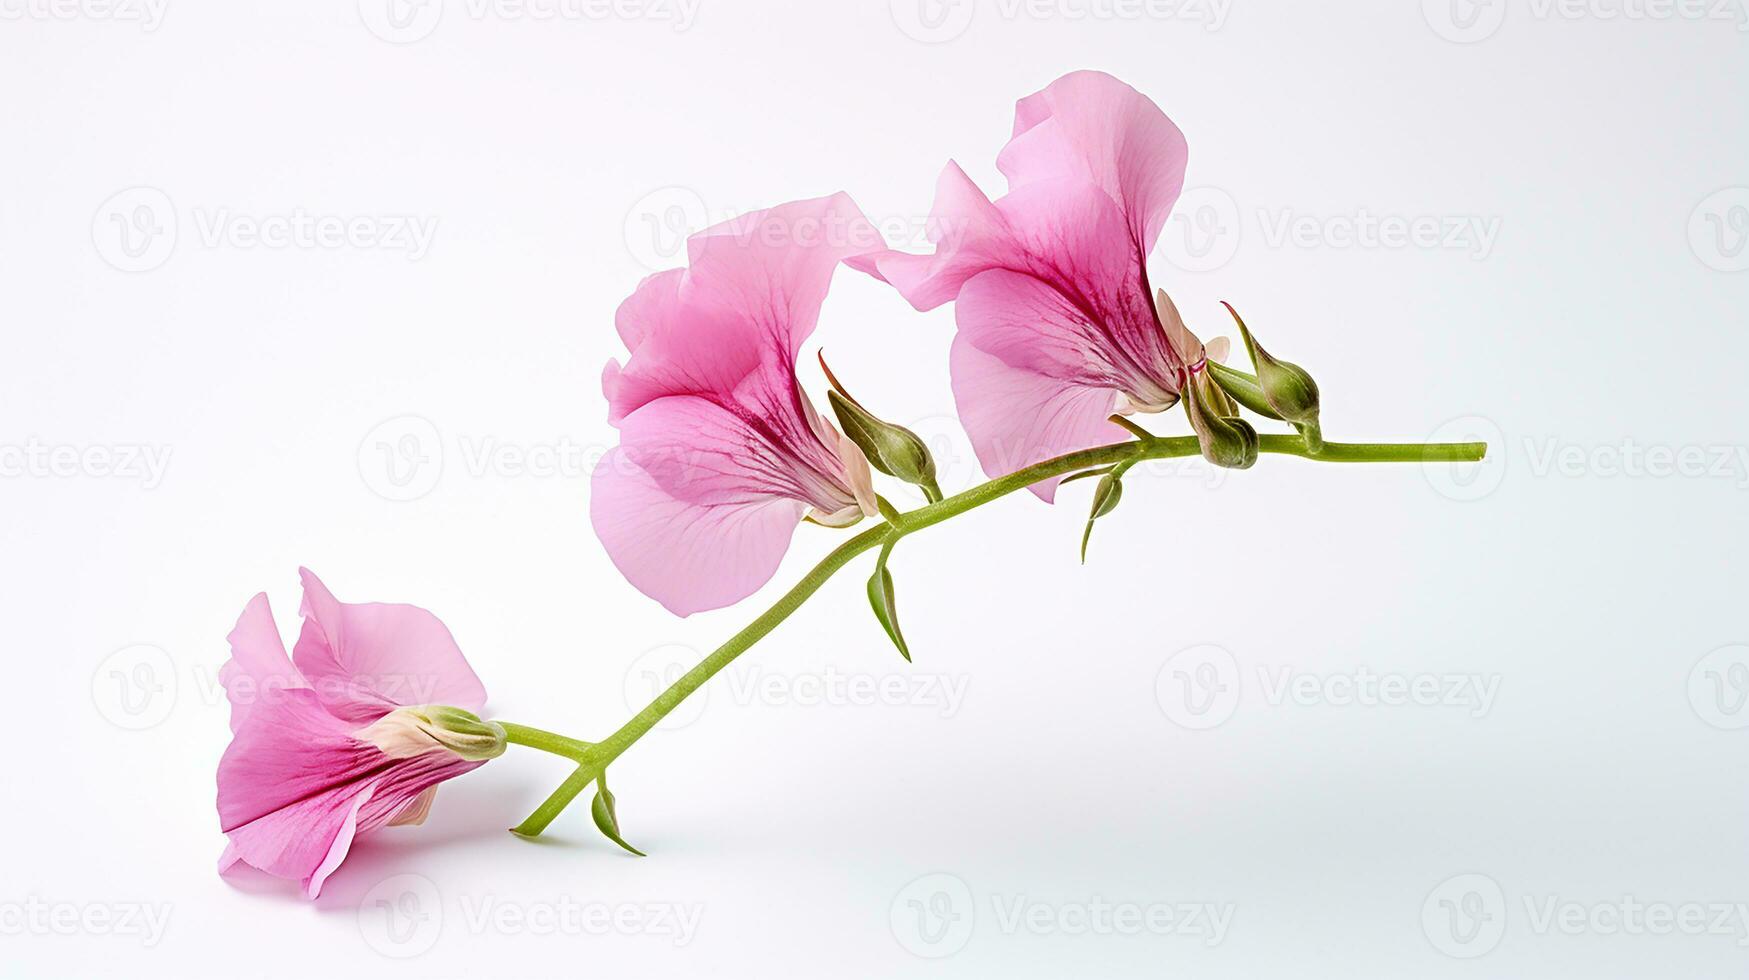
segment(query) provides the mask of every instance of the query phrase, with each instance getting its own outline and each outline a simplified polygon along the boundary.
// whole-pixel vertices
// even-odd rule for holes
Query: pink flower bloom
[[[952,161],[939,177],[930,233],[937,250],[931,256],[872,251],[848,263],[890,283],[920,311],[956,299],[957,334],[951,352],[951,379],[960,414],[984,471],[995,477],[1057,455],[1126,438],[1126,432],[1107,421],[1114,412],[1159,412],[1175,404],[1190,369],[1200,366],[1204,352],[1166,301],[1157,312],[1145,262],[1182,188],[1187,160],[1185,137],[1153,102],[1108,74],[1081,70],[1018,102],[1012,138],[996,160],[1011,190],[993,204]],[[1031,488],[1047,502],[1054,497],[1054,479]]]
[[[603,458],[592,479],[591,522],[615,564],[633,585],[679,615],[726,606],[753,593],[774,574],[801,519],[842,527],[877,512],[866,456],[818,413],[799,385],[795,368],[800,346],[813,330],[836,264],[883,242],[848,197],[840,194],[755,212],[692,236],[688,243],[689,268],[650,275],[617,310],[616,329],[631,352],[624,367],[609,361],[602,378],[612,421],[620,430],[620,444]]]
[[[222,873],[241,861],[275,876],[298,880],[312,899],[346,856],[354,838],[388,825],[422,823],[438,783],[471,770],[503,750],[503,730],[474,716],[484,705],[485,691],[444,625],[428,611],[407,605],[340,603],[309,570],[300,570],[304,589],[302,630],[289,659],[264,593],[249,601],[229,639],[232,655],[219,674],[231,705],[232,742],[219,763],[217,809],[229,844],[219,864]]]

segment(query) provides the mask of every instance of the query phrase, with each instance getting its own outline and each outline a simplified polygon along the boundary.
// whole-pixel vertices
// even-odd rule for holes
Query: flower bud
[[[1192,375],[1184,393],[1183,401],[1193,429],[1196,433],[1203,456],[1213,464],[1227,468],[1244,469],[1253,465],[1259,457],[1260,445],[1256,431],[1248,422],[1233,415],[1224,415],[1216,409],[1224,403],[1212,397],[1220,389],[1204,372]]]
[[[1112,512],[1121,501],[1123,490],[1121,479],[1126,469],[1113,468],[1101,475],[1095,489],[1081,544],[1081,562],[1085,564],[1087,547],[1095,522],[1100,518]]]
[[[506,732],[498,723],[483,720],[473,713],[460,708],[443,705],[400,706],[354,734],[358,739],[372,743],[391,758],[408,758],[436,750],[447,751],[467,761],[485,761],[504,754],[507,744]]]
[[[1306,437],[1309,448],[1316,450],[1322,441],[1318,437],[1319,393],[1315,381],[1304,369],[1295,364],[1274,358],[1257,343],[1245,324],[1230,304],[1224,304],[1237,324],[1257,372],[1257,382],[1264,398],[1277,416],[1296,425]]]
[[[828,399],[845,435],[863,451],[872,466],[881,472],[922,488],[932,502],[941,498],[936,482],[935,463],[927,446],[919,436],[904,427],[883,421],[868,411],[845,391],[826,364],[821,354],[820,363],[831,386]]]

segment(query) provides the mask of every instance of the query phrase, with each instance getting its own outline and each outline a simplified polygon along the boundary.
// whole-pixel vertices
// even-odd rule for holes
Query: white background
[[[0,973],[9,976],[1192,976],[1726,976],[1749,959],[1749,913],[1705,908],[1749,901],[1749,625],[1743,617],[1749,271],[1749,67],[1739,6],[1353,3],[822,2],[501,6],[432,0],[397,22],[378,0],[138,4],[0,0],[0,464],[0,583],[7,770],[0,780]],[[300,563],[348,600],[410,600],[445,618],[489,687],[494,715],[596,738],[617,726],[665,668],[693,661],[740,626],[841,537],[806,526],[772,586],[740,607],[678,621],[622,582],[587,526],[587,468],[613,437],[597,387],[616,305],[648,270],[675,263],[681,234],[738,211],[842,189],[914,245],[942,162],[952,155],[992,194],[1015,99],[1081,67],[1109,70],[1155,98],[1189,135],[1191,190],[1154,254],[1154,274],[1205,336],[1226,329],[1217,299],[1232,300],[1274,351],[1314,370],[1331,439],[1489,439],[1482,469],[1344,468],[1270,456],[1243,474],[1165,466],[1137,479],[1076,564],[1086,484],[1049,508],[1021,494],[905,542],[892,562],[915,667],[900,662],[867,611],[858,564],[613,769],[626,835],[653,856],[631,859],[569,811],[539,845],[505,834],[565,773],[556,761],[519,750],[442,790],[431,823],[363,841],[313,906],[273,878],[218,875],[212,771],[229,735],[213,676],[243,602],[264,588],[291,636]],[[950,489],[978,480],[946,384],[952,308],[917,316],[885,286],[842,271],[815,335],[860,399],[933,439]],[[1098,904],[1134,911],[1210,905],[1225,918],[1112,934]],[[347,221],[350,240],[262,243],[250,234],[300,218]],[[1440,688],[1412,703],[1341,703],[1357,679]],[[1433,220],[1441,241],[1416,245],[1348,234],[1375,221]],[[103,921],[146,907],[168,917],[160,934]],[[617,926],[542,917],[574,906],[617,915]],[[118,462],[136,449],[169,461],[159,473]]]

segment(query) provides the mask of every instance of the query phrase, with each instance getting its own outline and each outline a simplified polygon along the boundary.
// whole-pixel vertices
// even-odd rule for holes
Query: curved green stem
[[[682,676],[615,732],[596,744],[563,740],[586,748],[573,755],[557,752],[580,763],[578,769],[514,831],[525,836],[539,835],[559,813],[615,760],[691,694],[785,620],[837,572],[860,554],[1042,481],[1098,466],[1199,455],[1199,444],[1195,436],[1173,436],[1114,444],[1072,453],[1035,464],[905,514],[889,513],[887,522],[865,530],[839,545],[768,609]],[[1484,443],[1411,444],[1327,443],[1313,454],[1299,435],[1264,435],[1260,437],[1260,452],[1300,456],[1324,462],[1467,462],[1480,460],[1487,450]],[[553,752],[551,747],[526,740],[534,730],[514,726],[523,734],[510,740]]]

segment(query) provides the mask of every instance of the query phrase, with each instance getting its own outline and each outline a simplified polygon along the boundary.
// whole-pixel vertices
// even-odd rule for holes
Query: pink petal
[[[673,493],[634,461],[623,446],[606,453],[593,474],[590,507],[593,527],[620,572],[637,588],[680,616],[729,605],[753,593],[774,574],[806,507],[792,499],[728,493],[731,484],[708,472],[701,473],[696,488],[677,483]],[[676,497],[690,489],[692,500]]]
[[[889,251],[850,262],[889,281],[920,310],[954,297],[964,305],[976,284],[994,276],[1029,277],[1038,285],[999,316],[957,316],[961,330],[974,329],[976,345],[1013,364],[1067,379],[1127,392],[1137,404],[1168,404],[1175,398],[1179,361],[1162,334],[1150,300],[1142,251],[1132,242],[1124,214],[1109,194],[1082,176],[1035,181],[989,206],[958,170],[950,164],[935,215],[957,231],[939,241],[934,256],[911,256]]]
[[[883,239],[846,193],[793,202],[734,218],[695,235],[688,240],[687,288],[727,309],[736,310],[758,323],[767,335],[777,340],[793,365],[802,343],[813,330],[835,269],[845,258],[885,247]]]
[[[632,353],[624,367],[609,366],[603,380],[614,424],[651,401],[668,395],[730,393],[755,371],[775,372],[774,377],[793,374],[797,351],[813,330],[835,267],[848,256],[883,246],[877,232],[845,194],[790,203],[745,215],[693,235],[688,242],[690,269],[647,277],[620,309],[615,322]]]
[[[654,327],[660,324],[667,310],[672,308],[684,275],[684,270],[674,269],[652,274],[641,281],[631,297],[622,303],[616,312],[615,323],[617,332],[628,349],[635,352]]]
[[[409,801],[389,819],[387,826],[421,826],[428,818],[434,803],[437,786],[432,786]]]
[[[326,880],[339,866],[348,854],[357,833],[360,812],[371,800],[377,784],[371,783],[365,785],[353,798],[320,863],[303,882],[306,895],[311,900],[317,899]]]
[[[1127,433],[1109,421],[1117,396],[1109,389],[1088,387],[1025,368],[1011,366],[1000,358],[977,349],[963,331],[955,338],[950,355],[951,378],[958,411],[984,471],[992,477],[1008,474],[1036,462],[1077,450],[1123,440]],[[1051,502],[1060,477],[1038,482],[1029,488],[1044,501]]]
[[[1127,243],[1122,216],[1104,193],[1082,181],[1040,183],[1005,197],[997,206],[1008,220],[1016,250],[1005,267],[978,274],[961,287],[956,321],[976,346],[1013,364],[1072,380],[1124,390],[1152,401],[1170,398],[1175,360],[1160,330],[1147,295],[1140,255]]]
[[[845,264],[890,283],[918,310],[928,310],[954,299],[964,282],[980,272],[997,267],[1020,250],[1004,217],[957,164],[950,160],[937,179],[935,200],[928,225],[929,240],[937,247],[932,255],[914,255],[891,250],[880,250],[848,258]]]
[[[603,391],[609,402],[609,421],[615,425],[642,406],[666,396],[732,392],[754,373],[782,371],[795,360],[782,354],[778,344],[757,323],[706,298],[687,300],[647,278],[636,293],[621,306],[622,318],[636,321],[645,332],[624,367],[610,361],[603,372]],[[623,312],[635,303],[638,313],[628,317]]]
[[[312,898],[345,855],[353,839],[386,825],[434,785],[480,766],[442,751],[396,761],[350,735],[351,724],[331,714],[311,689],[287,691],[282,698],[260,703],[234,737],[219,764],[217,805],[222,829],[230,839],[219,869],[223,871],[242,862],[274,875],[304,882]]]
[[[400,705],[439,703],[477,711],[484,707],[486,692],[447,628],[430,612],[410,605],[377,603],[351,604],[339,602],[311,572],[302,568],[304,627],[294,647],[294,661],[329,710],[354,723],[365,723]]]
[[[1150,99],[1110,75],[1095,71],[1077,71],[1059,78],[1043,90],[1017,102],[1013,136],[996,161],[1015,191],[1033,183],[1069,177],[1090,180],[1120,204],[1137,247],[1144,253],[1150,251],[1182,189],[1188,157],[1187,143],[1181,131]]]
[[[250,599],[228,639],[232,656],[221,668],[218,675],[231,705],[231,728],[234,733],[241,727],[253,707],[265,699],[277,696],[278,691],[308,687],[290,661],[274,620],[266,593],[261,593]]]
[[[845,463],[826,446],[812,422],[815,414],[803,399],[800,412],[792,410],[799,396],[753,377],[733,399],[686,396],[665,397],[641,408],[621,422],[621,455],[652,478],[666,494],[685,502],[705,504],[745,504],[779,495],[830,509],[849,501],[849,490],[828,477],[842,477]]]

